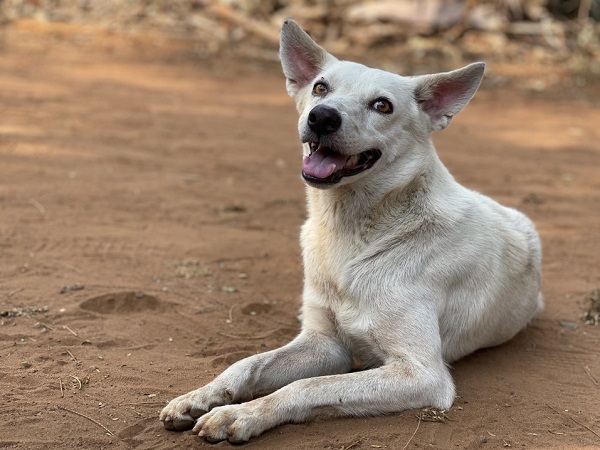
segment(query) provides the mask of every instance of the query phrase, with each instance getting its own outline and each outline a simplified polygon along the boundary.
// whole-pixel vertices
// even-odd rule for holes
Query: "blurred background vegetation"
[[[584,85],[600,78],[600,0],[0,0],[0,22],[5,30],[23,20],[99,27],[110,32],[133,36],[141,34],[158,33],[186,43],[186,55],[203,61],[226,56],[264,62],[276,62],[280,24],[286,18],[294,18],[321,44],[336,55],[360,60],[389,70],[410,73],[452,68],[472,60],[483,60],[495,66],[491,81],[500,83],[513,75],[532,75],[529,88],[542,91],[553,85]]]

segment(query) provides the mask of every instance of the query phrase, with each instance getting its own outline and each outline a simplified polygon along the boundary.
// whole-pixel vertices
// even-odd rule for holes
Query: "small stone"
[[[559,324],[561,327],[573,330],[577,329],[577,324],[573,322],[566,320],[561,320],[560,319]]]
[[[483,436],[479,436],[479,443],[481,444],[486,443],[488,442],[487,437],[482,435]]]
[[[540,205],[540,204],[544,203],[544,198],[534,193],[529,193],[522,198],[522,202],[526,204]]]
[[[69,292],[81,290],[85,289],[85,285],[81,284],[74,284],[72,285],[67,285],[62,288],[59,292],[60,294],[64,294]]]
[[[27,361],[23,361],[21,364],[22,367],[28,369],[26,368],[30,368],[32,367],[32,363],[31,363]]]

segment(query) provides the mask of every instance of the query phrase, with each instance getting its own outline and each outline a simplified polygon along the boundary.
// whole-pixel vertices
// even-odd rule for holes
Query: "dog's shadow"
[[[556,333],[555,325],[552,321],[545,319],[534,319],[531,324],[512,339],[505,343],[495,347],[481,349],[459,360],[452,364],[452,370],[456,384],[458,395],[479,391],[487,391],[496,384],[519,386],[520,381],[524,375],[536,370],[536,361],[546,359],[545,353],[539,348],[548,342],[549,332]],[[478,385],[483,385],[483,389],[474,389]]]

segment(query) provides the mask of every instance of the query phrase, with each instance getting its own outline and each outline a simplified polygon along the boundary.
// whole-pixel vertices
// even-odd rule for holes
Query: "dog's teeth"
[[[359,158],[359,155],[353,155],[349,157],[346,162],[345,165],[346,168],[351,168],[355,167],[358,162]]]

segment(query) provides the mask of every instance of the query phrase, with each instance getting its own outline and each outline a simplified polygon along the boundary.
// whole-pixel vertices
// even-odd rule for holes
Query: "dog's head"
[[[454,116],[468,103],[480,84],[484,70],[484,63],[476,63],[452,72],[412,77],[405,77],[351,62],[339,60],[319,46],[293,21],[287,19],[282,26],[280,55],[288,93],[295,100],[299,114],[299,134],[304,147],[304,155],[302,176],[309,185],[320,188],[327,188],[351,183],[381,171],[400,159],[408,165],[417,164],[422,156],[417,153],[433,148],[427,145],[431,132],[445,128]]]

